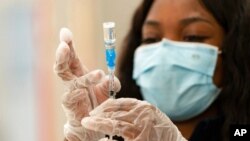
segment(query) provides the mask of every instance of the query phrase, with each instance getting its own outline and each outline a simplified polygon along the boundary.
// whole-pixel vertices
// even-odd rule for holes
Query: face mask
[[[217,60],[218,52],[218,48],[211,45],[199,43],[176,42],[164,39],[160,42],[142,46],[137,48],[135,52],[134,63],[133,78],[141,90],[143,98],[147,101],[156,106],[173,120],[176,121],[181,121],[189,119],[198,115],[207,109],[217,97],[220,91],[213,83],[213,76]]]

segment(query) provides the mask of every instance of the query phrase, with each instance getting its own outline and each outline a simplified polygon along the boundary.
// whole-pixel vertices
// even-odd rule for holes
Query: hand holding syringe
[[[111,98],[115,98],[115,94],[116,96],[114,89],[114,80],[115,62],[116,57],[115,48],[115,44],[116,40],[115,35],[115,29],[114,31],[115,23],[113,22],[105,22],[104,24],[103,22],[104,38],[104,43],[106,50],[106,60],[109,73],[109,94]]]
[[[72,141],[77,141],[81,140],[88,141],[96,141],[106,136],[100,132],[96,132],[92,130],[85,130],[84,125],[80,122],[85,118],[90,117],[90,112],[104,101],[108,99],[107,95],[109,95],[109,88],[108,88],[110,81],[105,77],[105,73],[101,70],[97,70],[89,71],[85,65],[81,63],[76,51],[73,46],[73,39],[72,32],[66,28],[62,28],[60,32],[60,43],[57,49],[56,54],[56,60],[54,66],[54,70],[57,75],[61,78],[66,88],[62,100],[62,104],[67,120],[64,126],[64,134],[66,139]],[[119,81],[116,77],[112,89],[114,93],[119,91],[121,87]],[[114,70],[114,64],[113,65],[109,63],[112,73]],[[113,58],[110,62],[114,62]]]

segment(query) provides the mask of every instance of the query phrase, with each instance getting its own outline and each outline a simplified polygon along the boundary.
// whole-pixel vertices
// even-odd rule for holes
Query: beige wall
[[[96,67],[105,68],[105,63],[103,63],[104,54],[102,26],[102,22],[108,21],[112,21],[116,22],[117,46],[119,52],[119,47],[129,27],[131,17],[136,7],[142,0],[56,0],[55,6],[56,8],[54,19],[56,19],[55,24],[55,28],[58,33],[60,28],[65,26],[71,29],[74,35],[75,47],[78,53],[82,58],[86,65],[90,67],[91,69],[95,69]],[[99,52],[98,56],[93,56],[92,52]]]

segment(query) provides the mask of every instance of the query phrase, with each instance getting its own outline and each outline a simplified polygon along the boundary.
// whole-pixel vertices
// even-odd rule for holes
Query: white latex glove
[[[88,141],[97,141],[101,136],[104,137],[104,135],[102,134],[85,129],[81,125],[81,118],[88,116],[90,111],[108,98],[108,76],[106,76],[102,70],[97,70],[89,72],[86,67],[80,63],[80,61],[75,52],[73,46],[72,37],[72,33],[66,28],[62,28],[60,32],[60,43],[56,52],[56,62],[54,66],[54,70],[57,75],[63,80],[66,85],[67,89],[63,97],[63,103],[62,101],[63,108],[67,117],[67,122],[64,127],[64,133],[67,140],[72,141],[77,141],[81,140]],[[119,80],[115,77],[115,91],[118,92],[121,86]]]
[[[157,108],[145,101],[140,101],[135,99],[129,98],[122,98],[120,99],[109,99],[90,112],[90,117],[85,117],[82,121],[82,125],[87,129],[88,129],[110,135],[116,135],[121,136],[127,141],[187,141],[181,134],[177,128],[168,117]]]

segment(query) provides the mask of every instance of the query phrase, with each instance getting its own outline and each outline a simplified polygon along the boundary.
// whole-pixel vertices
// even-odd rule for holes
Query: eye
[[[184,36],[183,41],[190,42],[203,42],[210,37],[206,36],[196,35],[186,35],[188,36]]]
[[[158,42],[162,39],[154,38],[145,38],[144,40],[143,38],[141,44],[148,44]]]

